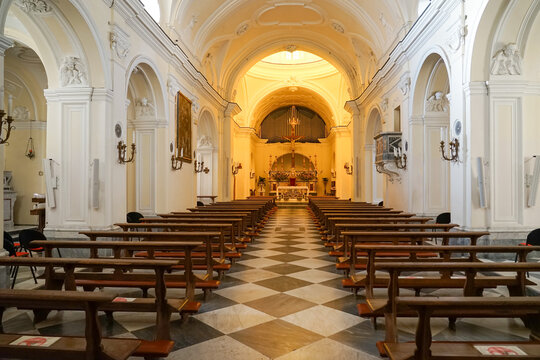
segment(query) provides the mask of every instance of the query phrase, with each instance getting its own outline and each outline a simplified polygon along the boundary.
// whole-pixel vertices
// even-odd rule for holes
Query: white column
[[[7,110],[4,104],[4,93],[5,89],[4,84],[4,54],[7,49],[13,45],[13,42],[9,39],[3,36],[0,36],[0,108],[7,112]],[[2,174],[5,168],[4,149],[4,145],[0,145],[0,174],[4,175]],[[0,206],[0,219],[2,219],[0,222],[0,230],[3,234],[4,227],[4,223],[3,221],[4,217],[4,213],[3,206]],[[0,196],[3,202],[4,193],[3,190],[3,186],[1,186],[0,192]]]
[[[232,190],[233,182],[231,170],[233,134],[232,130],[233,122],[233,116],[239,113],[242,109],[235,103],[229,103],[224,112],[224,117],[222,122],[222,126],[220,130],[221,143],[220,146],[220,165],[219,182],[221,186],[220,196],[222,201],[227,201],[232,199]]]

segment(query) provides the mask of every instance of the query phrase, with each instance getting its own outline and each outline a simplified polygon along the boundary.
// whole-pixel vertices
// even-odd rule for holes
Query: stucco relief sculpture
[[[206,135],[204,135],[198,140],[197,147],[198,148],[207,147],[213,147],[212,140],[212,138]]]
[[[118,57],[122,59],[126,58],[130,50],[130,44],[125,35],[119,31],[115,30],[110,33],[110,37],[111,47],[114,52]]]
[[[400,80],[399,87],[401,91],[404,96],[407,95],[410,89],[411,82],[411,78],[408,75],[408,73],[402,76]]]
[[[493,56],[491,66],[491,75],[520,75],[522,71],[521,56],[518,48],[515,43],[510,43],[506,45]]]
[[[24,11],[28,13],[33,13],[42,14],[47,13],[51,11],[51,7],[47,3],[45,0],[18,0],[18,4],[23,10]]]
[[[447,98],[443,92],[439,91],[436,91],[432,96],[427,99],[426,104],[426,111],[437,112],[447,112],[449,108],[449,102]]]
[[[30,120],[29,119],[29,111],[27,107],[23,106],[16,106],[13,111],[13,113],[12,115],[15,120],[24,121]]]
[[[136,117],[139,118],[145,118],[156,115],[155,114],[155,109],[153,105],[147,98],[143,97],[137,103],[135,107]]]
[[[77,86],[83,86],[87,85],[87,76],[85,67],[82,62],[80,58],[71,56],[65,58],[60,69],[61,78],[61,82],[62,86],[66,87]]]

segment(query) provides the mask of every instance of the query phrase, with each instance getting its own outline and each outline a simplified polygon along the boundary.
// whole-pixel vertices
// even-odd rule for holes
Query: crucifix
[[[282,137],[287,140],[291,143],[291,177],[295,177],[295,145],[296,141],[300,140],[303,136],[296,135],[296,128],[300,122],[299,118],[298,113],[295,106],[293,105],[290,110],[288,122],[291,127],[291,135]]]

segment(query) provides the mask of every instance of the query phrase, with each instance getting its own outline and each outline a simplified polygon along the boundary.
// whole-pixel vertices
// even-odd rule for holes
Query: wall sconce
[[[183,148],[181,148],[180,155],[178,153],[178,149],[176,146],[175,151],[171,156],[171,162],[172,170],[179,170],[182,168],[183,162]]]
[[[13,127],[12,126],[13,119],[11,115],[11,100],[8,105],[8,112],[6,117],[4,120],[4,116],[7,114],[3,111],[5,110],[0,110],[0,144],[5,144],[9,138],[10,136],[11,131]],[[5,136],[1,137],[4,132],[5,130]]]
[[[441,154],[443,159],[447,161],[451,161],[458,162],[459,160],[459,154],[458,156],[459,149],[460,143],[459,145],[459,141],[456,137],[454,140],[449,143],[449,155],[447,156],[445,152],[445,141],[441,141],[440,144]]]
[[[118,152],[118,162],[121,164],[129,163],[134,161],[134,157],[136,150],[136,146],[134,142],[132,142],[131,147],[131,154],[129,159],[126,159],[127,145],[122,141],[123,140],[119,141],[117,146]]]
[[[232,168],[232,172],[233,176],[236,176],[238,173],[241,168],[242,170],[242,164],[238,162],[239,163],[233,163]]]
[[[346,162],[344,166],[344,170],[345,169],[347,175],[352,175],[353,173],[353,165],[348,162]]]
[[[206,174],[208,174],[210,170],[209,169],[208,167],[204,167],[204,161],[198,162],[200,161],[195,160],[194,163],[194,167],[195,173],[199,173],[203,172]]]
[[[249,177],[250,175],[250,179],[256,178],[255,177],[255,172],[252,170],[250,170]]]
[[[406,169],[407,163],[407,158],[406,154],[403,153],[401,147],[394,147],[394,160],[395,164],[398,169]]]

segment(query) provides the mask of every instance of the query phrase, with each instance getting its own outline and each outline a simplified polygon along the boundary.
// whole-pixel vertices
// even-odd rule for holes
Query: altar
[[[298,199],[307,200],[309,189],[307,186],[278,186],[276,192],[278,200]]]

